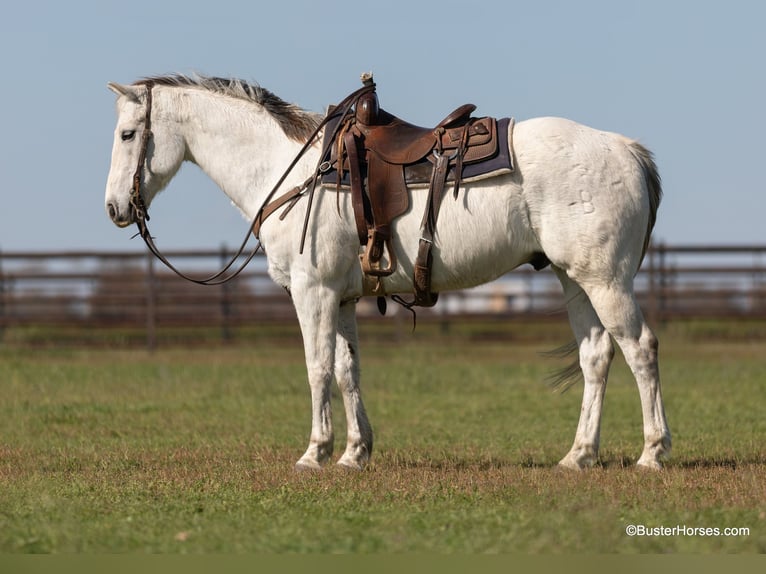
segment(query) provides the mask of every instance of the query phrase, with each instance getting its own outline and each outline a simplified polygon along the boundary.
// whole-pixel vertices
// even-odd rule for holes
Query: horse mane
[[[235,98],[255,103],[261,106],[274,118],[284,131],[287,137],[297,141],[304,142],[314,133],[321,120],[321,115],[309,112],[294,104],[288,103],[270,91],[258,85],[236,78],[225,78],[196,75],[173,74],[161,76],[147,77],[138,81],[133,85],[145,85],[151,83],[157,85],[175,87],[192,87]]]

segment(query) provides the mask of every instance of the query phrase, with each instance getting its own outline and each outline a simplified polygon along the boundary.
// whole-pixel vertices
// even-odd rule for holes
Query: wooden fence
[[[148,344],[153,347],[159,327],[216,327],[225,340],[239,326],[295,319],[290,297],[268,279],[264,257],[256,257],[244,273],[233,282],[214,287],[197,286],[176,277],[145,252],[80,251],[76,252],[0,252],[0,335],[12,328],[72,326],[103,329],[144,328]],[[636,290],[643,309],[653,322],[682,318],[732,317],[747,318],[766,318],[766,246],[670,246],[653,244],[637,277]],[[526,266],[486,285],[459,292],[443,293],[436,308],[418,310],[418,320],[450,321],[467,317],[530,316],[541,318],[563,318],[564,304],[559,283],[549,270],[537,272]],[[168,254],[180,267],[195,270],[201,277],[227,259],[226,248],[219,251],[183,251]],[[374,299],[363,299],[358,309],[362,315],[379,316]],[[407,313],[396,304],[388,304],[389,314]]]

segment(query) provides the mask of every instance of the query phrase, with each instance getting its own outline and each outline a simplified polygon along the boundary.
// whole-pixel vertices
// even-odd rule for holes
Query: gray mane
[[[288,137],[297,141],[304,142],[311,136],[321,120],[321,115],[304,110],[295,104],[291,104],[283,100],[270,91],[256,84],[252,84],[241,79],[199,76],[188,76],[181,74],[151,77],[145,78],[134,84],[143,85],[150,83],[163,86],[178,87],[193,87],[255,103],[266,109],[282,128]]]

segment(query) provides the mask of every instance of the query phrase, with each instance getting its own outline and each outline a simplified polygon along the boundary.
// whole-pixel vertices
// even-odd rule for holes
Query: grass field
[[[619,354],[612,371],[602,425],[601,465],[581,473],[557,471],[555,465],[572,443],[580,405],[580,386],[560,395],[543,383],[561,363],[539,355],[557,344],[527,324],[504,325],[504,337],[484,337],[480,330],[443,333],[426,324],[397,344],[375,345],[388,337],[363,327],[363,392],[376,437],[372,466],[358,474],[331,467],[320,473],[294,473],[293,465],[306,446],[310,420],[308,390],[300,344],[294,338],[260,339],[230,347],[163,348],[154,353],[135,350],[0,346],[0,552],[150,552],[173,553],[250,552],[491,552],[566,553],[766,552],[766,364],[763,333],[717,325],[665,329],[660,332],[663,390],[674,443],[673,457],[661,473],[639,472],[632,467],[643,446],[638,393]],[[334,397],[337,455],[343,449],[345,428],[340,400]],[[627,536],[629,526],[682,528],[665,535]],[[722,536],[691,532],[691,528],[742,528],[749,528],[748,535]]]

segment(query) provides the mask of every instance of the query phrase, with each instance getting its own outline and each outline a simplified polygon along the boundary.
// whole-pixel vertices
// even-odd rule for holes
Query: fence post
[[[653,242],[649,245],[648,254],[648,318],[651,325],[657,324],[657,301],[656,278],[656,246]]]
[[[4,272],[2,248],[0,251],[0,341],[4,340],[6,316],[5,315],[5,300],[6,286]]]
[[[753,266],[752,285],[750,290],[749,307],[751,314],[758,316],[762,316],[763,312],[764,276],[765,269],[763,263],[763,257],[764,251],[756,249],[753,253]]]
[[[146,295],[146,325],[147,347],[149,351],[154,351],[157,345],[156,332],[156,281],[154,259],[153,255],[147,251]]]
[[[667,321],[667,311],[666,302],[668,282],[668,275],[669,271],[667,267],[667,248],[664,242],[660,242],[657,248],[659,263],[658,261],[659,280],[658,309],[659,321],[663,326]]]
[[[221,338],[224,343],[229,342],[232,338],[230,325],[231,307],[230,291],[231,287],[231,281],[226,281],[220,285],[221,292],[220,302],[221,322]],[[228,251],[225,243],[221,245],[220,259],[222,268],[228,263]]]

